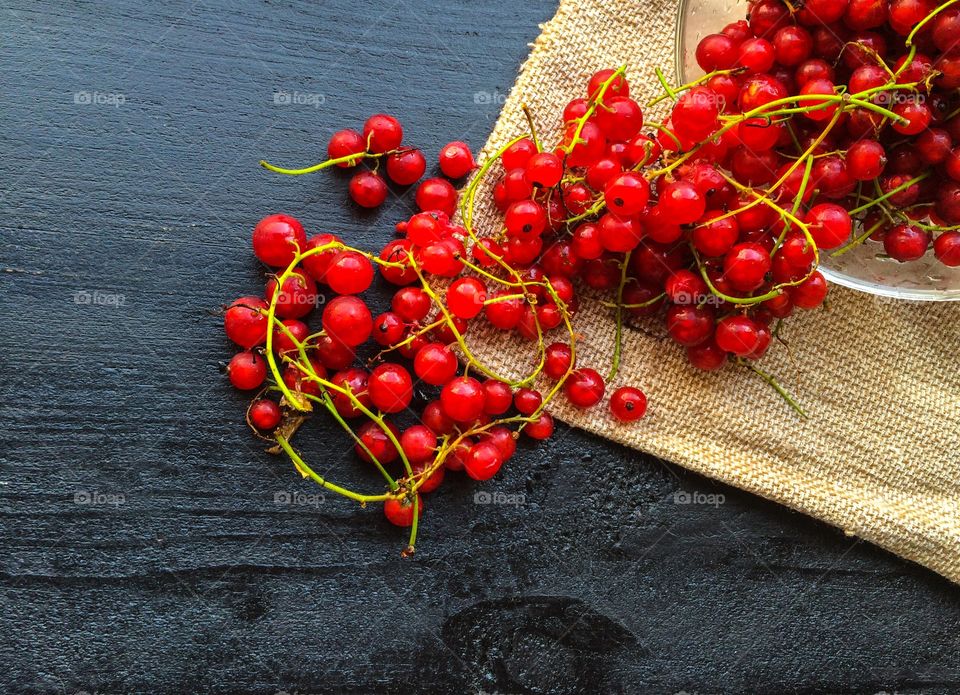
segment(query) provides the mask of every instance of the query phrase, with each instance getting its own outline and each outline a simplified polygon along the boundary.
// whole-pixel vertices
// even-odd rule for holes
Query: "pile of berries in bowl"
[[[960,298],[960,88],[960,4],[935,0],[808,0],[793,4],[780,0],[683,0],[678,18],[677,69],[682,81],[701,80],[730,100],[724,107],[733,111],[740,109],[742,93],[764,88],[779,96],[811,95],[831,91],[848,99],[860,95],[906,120],[862,108],[847,109],[815,150],[809,193],[817,200],[833,200],[854,213],[855,234],[840,247],[824,251],[821,270],[830,281],[870,293],[913,300],[956,300]],[[764,157],[775,182],[777,171],[821,130],[828,117],[786,113],[778,119],[788,131]]]

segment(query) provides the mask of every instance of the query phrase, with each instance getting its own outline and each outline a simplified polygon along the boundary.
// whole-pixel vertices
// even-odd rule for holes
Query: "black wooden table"
[[[481,504],[472,485],[456,479],[432,497],[416,559],[401,560],[402,538],[375,509],[360,511],[299,479],[286,461],[265,455],[242,424],[243,397],[230,389],[218,367],[231,354],[215,310],[226,300],[260,290],[263,277],[249,250],[250,230],[259,217],[279,210],[298,215],[313,232],[331,231],[372,249],[411,208],[412,191],[396,190],[382,210],[363,214],[345,203],[346,176],[338,173],[288,179],[259,170],[257,159],[306,164],[319,159],[331,132],[381,110],[397,114],[431,157],[450,139],[482,145],[530,42],[555,9],[554,1],[434,3],[428,0],[289,2],[16,2],[1,9],[3,70],[2,245],[3,368],[0,687],[7,692],[591,692],[947,692],[960,684],[960,596],[941,578],[824,525],[639,454],[565,428],[545,447],[523,449],[501,477],[483,488],[517,504]],[[299,443],[313,459],[356,471],[340,435],[318,421]],[[682,504],[684,493],[716,504]]]

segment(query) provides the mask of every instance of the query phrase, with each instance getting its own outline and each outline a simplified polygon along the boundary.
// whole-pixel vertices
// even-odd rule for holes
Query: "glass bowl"
[[[919,261],[900,263],[884,256],[882,245],[868,241],[840,256],[832,258],[829,251],[822,253],[821,270],[827,279],[837,284],[868,293],[900,299],[935,301],[960,300],[960,268],[949,268],[935,259],[932,251]],[[676,33],[676,69],[679,83],[686,83],[704,74],[695,60],[695,49],[700,39],[707,34],[718,32],[728,23],[745,18],[747,11],[747,0],[679,0]]]

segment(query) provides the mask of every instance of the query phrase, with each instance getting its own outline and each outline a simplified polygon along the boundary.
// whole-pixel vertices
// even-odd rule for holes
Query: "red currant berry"
[[[355,355],[353,349],[339,340],[327,335],[321,335],[316,339],[315,346],[315,352],[320,360],[327,369],[334,370],[339,370],[347,368],[353,362]]]
[[[525,171],[528,181],[544,188],[552,188],[559,183],[563,175],[563,163],[557,155],[549,152],[541,152],[532,156],[526,164]]]
[[[312,277],[301,271],[297,271],[285,278],[276,298],[275,314],[282,318],[300,318],[309,313],[316,305],[318,297],[316,285]],[[268,302],[274,302],[274,296],[277,292],[277,277],[271,277],[266,286],[266,298]]]
[[[281,410],[275,401],[267,399],[258,399],[252,403],[248,412],[249,419],[255,428],[261,431],[268,431],[272,430],[278,426],[282,418]]]
[[[826,296],[828,289],[826,281],[822,274],[816,270],[812,275],[799,285],[788,288],[788,292],[795,307],[807,310],[815,308],[822,304]]]
[[[398,527],[409,527],[413,525],[414,511],[415,507],[418,520],[422,516],[424,505],[421,496],[417,493],[416,498],[416,503],[406,495],[400,499],[389,497],[384,503],[384,513],[388,521]]]
[[[430,343],[421,348],[417,353],[414,359],[414,371],[421,380],[430,385],[439,386],[447,383],[456,375],[458,364],[456,356],[450,348],[439,343]]]
[[[518,169],[523,170],[526,166],[529,160],[538,152],[535,144],[530,138],[523,138],[510,146],[505,150],[501,158],[502,163],[505,171]]]
[[[227,367],[227,374],[232,386],[242,390],[252,390],[260,387],[266,379],[267,371],[266,361],[254,351],[246,350],[233,356]]]
[[[264,343],[266,339],[269,323],[267,317],[268,304],[261,297],[247,296],[235,300],[226,311],[224,315],[224,327],[227,337],[235,343],[245,348],[251,348]]]
[[[374,327],[372,332],[372,336],[376,343],[385,347],[392,346],[402,341],[406,333],[407,326],[403,319],[397,314],[393,312],[386,312],[377,316],[374,320]]]
[[[539,409],[542,403],[542,395],[537,391],[527,388],[519,388],[514,395],[514,406],[523,416],[530,416]]]
[[[475,164],[473,155],[469,147],[466,143],[459,141],[455,141],[446,145],[440,150],[439,157],[439,166],[444,175],[454,179],[462,178],[475,168]]]
[[[303,269],[317,282],[326,282],[326,273],[331,261],[340,253],[340,249],[336,248],[326,248],[328,249],[305,256],[302,262]],[[335,235],[329,234],[320,234],[312,237],[307,241],[305,252],[332,244],[341,243],[341,239]]]
[[[728,353],[718,346],[712,337],[702,343],[686,347],[686,352],[689,362],[695,367],[703,371],[716,371],[722,368],[726,363],[728,359]]]
[[[605,69],[599,71],[592,76],[588,84],[587,94],[589,99],[597,99],[604,84],[609,83],[606,88],[603,95],[603,104],[609,99],[615,97],[629,97],[629,86],[627,80],[622,74],[611,80],[616,71],[611,69]]]
[[[404,430],[400,438],[401,447],[408,460],[411,464],[422,463],[433,459],[437,446],[437,437],[429,428],[423,425],[415,425]]]
[[[547,214],[543,206],[531,199],[515,201],[508,207],[503,221],[509,234],[516,236],[540,235],[545,229],[547,225]]]
[[[505,382],[494,379],[487,379],[482,384],[485,396],[484,409],[484,413],[492,416],[501,415],[509,409],[513,402],[513,394],[509,385]]]
[[[345,418],[352,418],[360,416],[363,412],[359,406],[368,408],[372,405],[368,389],[369,375],[365,370],[357,368],[342,370],[333,375],[329,381],[337,387],[329,390],[333,404],[338,413]],[[354,398],[353,400],[339,389],[347,390]]]
[[[486,288],[480,280],[472,277],[464,277],[456,280],[449,287],[446,294],[447,305],[450,311],[457,317],[468,320],[478,315],[483,311],[486,298]]]
[[[386,157],[386,172],[390,179],[398,185],[403,186],[411,185],[419,180],[426,171],[426,160],[422,152],[418,149],[405,149],[405,150],[391,154]]]
[[[386,183],[382,177],[370,171],[364,171],[355,175],[349,182],[349,195],[354,202],[365,208],[374,208],[379,206],[385,201],[388,191]]]
[[[668,332],[673,340],[681,345],[688,346],[700,344],[713,334],[715,315],[713,308],[708,305],[673,305],[667,310],[666,325]]]
[[[291,264],[298,251],[306,250],[306,235],[302,225],[298,220],[290,216],[281,214],[275,214],[264,218],[255,226],[253,233],[253,250],[255,255],[259,260],[267,265],[275,267],[285,267]]]
[[[901,262],[917,260],[925,254],[931,242],[931,236],[929,232],[912,225],[900,224],[889,230],[884,237],[884,249],[891,258]]]
[[[341,342],[347,346],[354,347],[363,343],[370,337],[373,326],[372,315],[364,302],[355,296],[341,296],[334,299],[325,306],[322,316],[322,323],[324,331],[332,338]]]
[[[417,322],[425,318],[428,314],[432,305],[430,297],[424,290],[418,287],[406,287],[397,291],[392,298],[391,307],[396,314],[406,322]]]
[[[852,222],[846,210],[838,205],[830,203],[824,203],[811,208],[807,213],[805,221],[809,228],[810,233],[819,248],[828,250],[838,247],[850,237],[852,230]]]
[[[474,421],[483,414],[485,395],[484,390],[479,381],[471,377],[461,376],[450,381],[441,389],[440,400],[445,413],[456,422],[464,423]]]
[[[457,191],[450,182],[439,178],[431,178],[423,181],[418,188],[415,197],[418,208],[423,211],[440,211],[452,217],[455,213],[458,199]]]
[[[854,180],[861,181],[869,181],[878,177],[882,174],[887,162],[886,152],[883,146],[875,140],[865,139],[853,143],[847,151],[846,156],[847,171]]]
[[[490,429],[484,436],[483,441],[487,441],[497,447],[501,454],[504,461],[512,457],[516,450],[516,439],[512,431],[503,426],[498,426]]]
[[[564,384],[564,392],[568,400],[575,406],[579,408],[589,408],[598,403],[603,397],[605,389],[605,384],[600,374],[591,368],[580,368],[573,372]]]
[[[332,259],[326,273],[326,281],[331,290],[338,294],[345,295],[358,294],[368,289],[372,283],[374,272],[371,262],[363,255],[355,251],[342,251]]]
[[[344,129],[335,132],[331,137],[328,144],[327,153],[329,159],[338,159],[352,155],[362,155],[366,150],[366,141],[360,133],[351,129]],[[358,156],[337,164],[341,168],[354,167],[362,158]]]
[[[309,334],[309,328],[304,322],[294,319],[287,319],[280,322],[284,328],[277,326],[274,330],[272,342],[272,348],[278,355],[282,355],[294,353],[298,352],[298,344],[303,343]]]
[[[516,293],[507,290],[492,294],[485,307],[484,312],[489,322],[494,326],[502,330],[511,330],[516,327],[521,317],[525,304],[521,298],[499,299],[507,296],[515,297]]]
[[[565,376],[572,364],[572,352],[569,344],[561,343],[553,343],[546,348],[544,365],[543,370],[548,377],[554,380],[558,380]]]
[[[650,194],[650,186],[646,179],[638,173],[630,171],[620,174],[608,182],[604,190],[604,198],[609,210],[615,214],[624,217],[629,217],[639,213],[646,207]]]
[[[760,343],[758,326],[751,318],[741,315],[726,316],[718,322],[716,329],[716,343],[721,349],[739,356],[746,356],[756,350]]]
[[[474,480],[482,481],[489,480],[499,471],[503,463],[503,456],[499,448],[494,444],[488,441],[481,441],[472,446],[463,462],[465,472]]]
[[[535,421],[527,423],[523,430],[525,434],[534,439],[539,441],[548,439],[553,434],[554,428],[554,421],[552,416],[546,412],[542,412]]]
[[[933,246],[935,255],[938,260],[945,265],[951,267],[955,267],[960,266],[960,231],[952,230],[943,233],[936,239]]]
[[[614,417],[621,422],[633,422],[643,417],[646,413],[647,401],[645,394],[639,389],[627,386],[616,389],[610,399],[610,408]]]
[[[422,494],[427,494],[432,492],[439,488],[444,479],[446,467],[440,466],[424,480],[423,477],[433,466],[432,460],[418,463],[412,463],[411,467],[414,477],[423,480],[417,488],[418,492]]]
[[[394,413],[401,412],[409,406],[413,395],[413,384],[409,372],[401,366],[393,363],[386,363],[375,368],[370,374],[368,382],[368,391],[372,404],[384,413]]]
[[[734,246],[724,257],[724,276],[737,291],[744,292],[752,292],[764,284],[766,275],[770,270],[771,264],[769,252],[762,246],[756,243],[742,243]]]
[[[677,180],[663,186],[659,193],[658,207],[662,210],[662,214],[669,218],[679,225],[694,223],[704,215],[706,204],[705,198],[700,194],[692,183],[682,180]]]
[[[377,114],[372,116],[365,122],[363,130],[363,137],[369,144],[368,150],[373,153],[383,153],[397,149],[402,142],[403,130],[399,121],[394,117],[384,114]]]

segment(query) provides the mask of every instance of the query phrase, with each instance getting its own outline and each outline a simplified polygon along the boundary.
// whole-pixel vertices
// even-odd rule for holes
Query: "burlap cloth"
[[[615,424],[605,406],[578,412],[558,398],[552,412],[565,422],[789,506],[924,565],[958,583],[960,575],[960,303],[910,303],[872,297],[833,286],[828,309],[801,313],[787,321],[788,349],[775,343],[760,367],[778,376],[811,414],[803,421],[757,376],[733,365],[717,374],[701,374],[688,365],[681,349],[669,342],[654,322],[625,329],[623,367],[615,385],[634,384],[643,388],[651,401],[647,417],[634,425]],[[555,17],[543,26],[485,148],[485,153],[527,129],[520,105],[529,104],[545,141],[557,142],[561,109],[569,99],[583,95],[588,77],[598,69],[628,64],[632,95],[642,104],[656,93],[655,66],[673,75],[675,1],[563,0]],[[615,343],[612,311],[591,300],[584,300],[574,326],[582,336],[579,364],[606,372]],[[476,329],[469,342],[487,363],[515,376],[532,365],[536,349],[498,331]],[[489,191],[481,189],[476,216],[477,231],[497,229],[501,219],[489,203]]]

